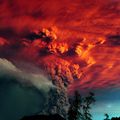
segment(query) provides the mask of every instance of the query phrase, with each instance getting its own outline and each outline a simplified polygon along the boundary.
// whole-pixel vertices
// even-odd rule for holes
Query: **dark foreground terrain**
[[[22,120],[66,120],[58,114],[53,114],[55,115],[40,115],[26,116],[21,119]],[[114,117],[112,118],[110,119],[112,120],[120,120],[120,117]]]
[[[118,117],[114,117],[110,120],[120,120],[120,116],[118,119]]]
[[[54,114],[56,115],[41,115],[27,116],[22,118],[21,120],[66,120],[58,114]]]

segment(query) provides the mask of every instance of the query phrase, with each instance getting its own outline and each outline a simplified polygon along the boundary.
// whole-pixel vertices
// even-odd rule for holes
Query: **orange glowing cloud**
[[[0,8],[0,57],[3,57],[9,59],[15,63],[21,61],[30,62],[38,66],[46,72],[54,82],[59,80],[59,85],[69,86],[69,91],[73,91],[78,88],[85,89],[100,89],[106,87],[120,87],[120,78],[119,74],[120,68],[120,32],[120,0],[108,0],[104,1],[98,0],[75,0],[73,3],[68,0],[11,0],[13,1],[5,0],[1,0]]]

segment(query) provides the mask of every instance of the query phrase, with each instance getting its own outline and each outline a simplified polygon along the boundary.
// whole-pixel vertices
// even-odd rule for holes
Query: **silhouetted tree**
[[[110,120],[109,117],[110,116],[106,113],[104,114],[105,118],[104,120]]]
[[[82,103],[82,98],[78,91],[76,91],[74,97],[73,101],[71,98],[70,101],[70,105],[68,113],[68,120],[76,120],[80,117],[82,117],[82,115],[80,111],[80,110]]]
[[[90,113],[91,105],[95,102],[94,93],[90,92],[88,96],[84,98],[83,105],[83,120],[92,120],[92,115]]]
[[[79,120],[77,119],[82,120],[92,120],[92,115],[90,114],[91,104],[95,102],[94,93],[90,92],[88,96],[84,97],[81,96],[78,91],[76,91],[74,97],[75,98],[70,101],[70,105],[68,113],[68,120]]]

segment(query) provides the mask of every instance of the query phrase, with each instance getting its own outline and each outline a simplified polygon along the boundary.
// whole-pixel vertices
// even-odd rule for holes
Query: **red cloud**
[[[120,26],[120,20],[119,16],[120,10],[120,2],[116,0],[117,1],[108,0],[104,1],[98,0],[75,0],[73,3],[68,0],[45,0],[11,0],[13,1],[6,0],[2,0],[0,6],[0,36],[3,38],[0,38],[0,56],[9,59],[13,61],[22,61],[31,62],[35,64],[46,71],[50,75],[53,80],[59,81],[59,83],[66,86],[71,83],[69,90],[72,91],[77,88],[88,89],[99,89],[109,87],[119,87],[120,79],[119,73],[120,69],[120,46],[118,40],[120,40],[119,34]],[[45,34],[45,38],[41,37],[37,39],[31,40],[26,38],[32,31],[41,31]],[[52,35],[52,41],[46,42],[46,37],[51,38]],[[34,33],[39,36],[39,32]],[[113,35],[110,38],[109,35]],[[116,38],[115,36],[119,36]],[[7,40],[3,39],[6,38]]]

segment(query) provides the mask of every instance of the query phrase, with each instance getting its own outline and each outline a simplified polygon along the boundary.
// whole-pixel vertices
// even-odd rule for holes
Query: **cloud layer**
[[[7,76],[9,81],[9,77],[11,78],[15,78],[12,80],[16,80],[16,82],[20,82],[21,84],[25,84],[29,86],[32,86],[38,89],[38,90],[42,90],[47,92],[51,89],[50,88],[54,87],[50,80],[49,80],[44,76],[40,74],[42,73],[36,74],[32,74],[23,72],[17,68],[9,61],[5,59],[0,59],[0,74],[1,78],[3,76]]]
[[[14,65],[14,64],[9,61],[5,59],[1,59],[0,57],[0,85],[2,89],[0,89],[0,93],[4,93],[5,91],[9,91],[10,88],[10,92],[6,93],[9,95],[1,94],[0,95],[6,101],[6,100],[4,96],[9,97],[10,100],[15,99],[14,101],[15,101],[18,107],[15,108],[19,111],[19,107],[21,108],[22,107],[23,109],[23,111],[27,109],[28,108],[23,108],[24,104],[24,102],[23,104],[17,100],[16,96],[18,93],[18,97],[22,97],[23,101],[28,101],[28,104],[26,105],[29,105],[29,102],[31,102],[30,105],[31,106],[35,109],[36,109],[35,111],[30,108],[30,111],[32,114],[36,114],[40,113],[48,114],[52,113],[53,114],[58,113],[64,116],[65,118],[66,114],[68,105],[68,101],[67,94],[65,88],[61,89],[58,85],[59,82],[54,83],[51,79],[49,79],[44,75],[43,77],[43,74],[40,69],[36,68],[33,69],[38,71],[37,72],[39,71],[39,73],[32,73],[30,71],[26,70],[21,70]],[[24,94],[25,94],[29,97],[28,98],[31,96],[35,97],[30,100],[26,99],[26,96],[24,100]],[[1,101],[0,103],[3,103],[5,108],[7,107],[6,102]],[[11,102],[12,101],[8,101],[11,103],[8,105],[15,107]],[[15,114],[14,108],[12,113],[10,114]],[[15,95],[13,92],[14,89],[15,91]],[[26,94],[26,91],[27,92],[29,93]],[[20,103],[21,105],[21,107],[19,105]],[[15,116],[17,115],[19,116],[17,113]],[[8,119],[7,117],[5,120]],[[36,102],[36,103],[33,102],[37,101]],[[38,104],[38,106],[35,105]],[[8,112],[5,113],[8,114]],[[26,113],[22,114],[25,115],[25,114]],[[2,116],[1,114],[0,117]],[[7,87],[8,85],[8,89]],[[20,90],[20,94],[19,92]],[[31,90],[31,94],[30,92]],[[22,93],[23,95],[21,95]],[[21,116],[23,115],[19,115]],[[13,86],[13,89],[12,88]],[[29,108],[28,106],[27,107]],[[28,113],[29,115],[29,112]]]
[[[66,86],[70,83],[72,83],[69,90],[72,91],[77,88],[95,88],[95,89],[103,87],[119,87],[119,71],[120,65],[119,60],[120,52],[119,45],[120,34],[119,36],[120,24],[120,4],[119,0],[108,0],[104,1],[98,0],[75,0],[73,3],[68,0],[60,0],[62,1],[54,0],[48,1],[40,0],[23,1],[19,0],[15,1],[16,0],[8,1],[1,0],[0,9],[0,37],[0,57],[8,59],[14,62],[19,61],[29,62],[37,66],[46,71],[50,78],[55,79],[58,83],[53,83],[60,87]],[[38,33],[39,31],[46,32],[47,37],[55,36],[53,38],[54,40],[48,43],[43,38],[39,37]],[[38,39],[31,40],[27,37],[32,33],[36,33]],[[52,4],[50,7],[50,3]]]
[[[9,61],[5,59],[0,59],[0,98],[0,119],[4,120],[8,120],[10,119],[14,120],[21,119],[21,117],[33,114],[35,114],[43,112],[43,109],[48,102],[48,94],[50,90],[54,88],[53,84],[46,78],[40,73],[38,74],[32,74],[25,72],[24,72],[19,69]]]

